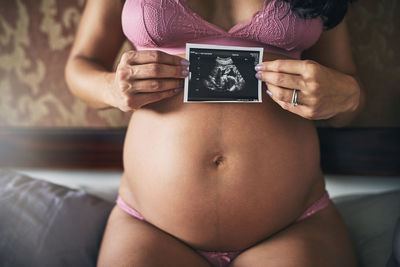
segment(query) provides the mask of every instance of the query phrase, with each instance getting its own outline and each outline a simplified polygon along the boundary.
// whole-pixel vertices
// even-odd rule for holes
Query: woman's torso
[[[124,148],[124,173],[120,188],[120,193],[124,200],[134,207],[151,223],[194,247],[209,250],[236,250],[243,249],[275,233],[292,222],[314,201],[323,194],[324,184],[319,164],[319,148],[317,135],[312,121],[300,117],[283,109],[265,94],[265,86],[263,86],[263,103],[244,104],[240,103],[183,103],[183,93],[162,101],[147,105],[133,113],[127,133]],[[226,28],[230,27],[229,22],[236,23],[233,12],[226,12],[227,16],[215,22]],[[266,52],[263,61],[287,57]],[[191,7],[201,9],[203,1],[193,1]],[[251,13],[257,11],[255,5],[246,12]],[[249,4],[242,0],[243,11]]]

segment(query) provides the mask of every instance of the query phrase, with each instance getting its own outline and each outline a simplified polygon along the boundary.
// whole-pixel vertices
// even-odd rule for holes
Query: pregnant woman
[[[115,108],[132,113],[124,145],[124,171],[119,190],[117,204],[110,214],[99,253],[98,266],[188,266],[349,267],[356,266],[356,260],[343,221],[327,194],[320,166],[319,144],[313,120],[320,120],[327,125],[342,126],[349,122],[360,109],[363,94],[355,76],[356,71],[350,50],[345,17],[348,1],[326,0],[112,0],[88,0],[66,68],[66,75],[71,91],[94,108]],[[184,59],[186,42],[221,45],[264,47],[263,63],[256,67],[257,78],[263,81],[263,102],[250,104],[236,103],[183,103],[183,83],[188,74],[188,61]],[[132,42],[134,49],[123,54],[114,70],[113,65],[125,37]]]

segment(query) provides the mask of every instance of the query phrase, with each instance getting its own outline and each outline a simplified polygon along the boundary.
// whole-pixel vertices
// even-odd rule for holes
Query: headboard
[[[72,95],[67,88],[64,77],[64,68],[84,4],[85,0],[41,1],[20,0],[14,1],[8,0],[3,2],[0,11],[0,167],[39,168],[122,169],[122,147],[129,115],[116,110],[92,110]],[[348,21],[354,55],[361,79],[366,89],[367,103],[365,110],[347,128],[318,128],[321,147],[321,164],[325,173],[375,175],[400,175],[400,45],[400,17],[395,14],[400,14],[400,3],[396,0],[359,0],[349,10]],[[128,43],[122,50],[130,48]]]
[[[1,128],[0,133],[0,167],[51,168],[86,169],[122,169],[122,150],[125,133],[125,128],[103,129],[71,128],[49,129]],[[339,129],[329,128],[318,128],[321,150],[321,167],[326,174],[379,175],[400,176],[400,128],[343,128]]]

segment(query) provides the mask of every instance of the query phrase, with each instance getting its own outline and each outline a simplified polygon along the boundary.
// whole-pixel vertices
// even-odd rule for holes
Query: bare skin
[[[124,146],[124,172],[119,191],[121,197],[144,216],[149,223],[136,220],[116,206],[111,213],[103,239],[97,266],[209,266],[206,260],[193,249],[227,251],[247,249],[233,261],[231,266],[278,266],[287,267],[338,266],[349,267],[356,266],[354,255],[343,222],[333,204],[301,222],[293,223],[308,207],[323,195],[325,185],[319,163],[319,151],[318,140],[312,120],[283,108],[276,99],[268,97],[263,86],[263,103],[257,104],[183,104],[183,93],[172,90],[183,86],[185,64],[180,63],[183,55],[168,55],[160,52],[132,51],[125,54],[114,71],[112,65],[123,39],[120,21],[122,5],[119,0],[89,0],[66,69],[66,76],[72,92],[95,108],[115,107],[125,111],[133,111]],[[262,0],[204,1],[188,1],[189,6],[205,19],[225,29],[250,18],[262,5]],[[338,72],[351,74],[356,71],[351,58],[339,59],[327,56],[334,53],[345,36],[339,28],[322,36],[323,54],[319,42],[309,53],[315,61],[320,57],[321,61]],[[351,117],[359,104],[353,101],[348,109],[327,119],[339,124]],[[264,52],[264,62],[286,57]],[[277,83],[274,93],[281,89]],[[216,6],[207,9],[207,4]]]

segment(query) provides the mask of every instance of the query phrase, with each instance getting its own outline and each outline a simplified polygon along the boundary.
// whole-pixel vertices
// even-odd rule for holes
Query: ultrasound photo
[[[189,70],[190,74],[185,80],[184,97],[184,102],[262,102],[261,95],[261,81],[255,78],[256,71],[253,69],[256,65],[262,62],[263,48],[245,47],[208,45],[198,44],[186,44],[186,54],[187,58],[190,62]]]

